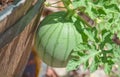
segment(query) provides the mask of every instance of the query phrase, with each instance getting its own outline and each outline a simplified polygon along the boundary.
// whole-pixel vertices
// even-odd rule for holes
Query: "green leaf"
[[[120,30],[117,34],[117,35],[120,40]]]
[[[70,60],[67,65],[66,69],[68,70],[66,71],[76,70],[79,65],[78,61]]]
[[[90,72],[93,72],[97,70],[98,66],[96,62],[94,61],[96,60],[93,60],[91,65],[90,68]]]
[[[77,52],[74,56],[78,57],[80,58],[75,59],[71,59],[70,61],[74,66],[71,65],[71,68],[69,62],[67,67],[70,68],[72,71],[72,69],[76,69],[80,64],[84,64],[84,67],[85,69],[89,67],[91,71],[92,72],[96,70],[100,65],[104,65],[104,69],[107,74],[109,74],[112,68],[113,64],[117,63],[116,62],[120,65],[120,61],[119,63],[120,57],[120,47],[113,42],[113,40],[112,40],[115,33],[117,34],[118,38],[120,38],[120,26],[119,28],[120,22],[120,0],[73,0],[72,4],[74,9],[77,9],[78,12],[82,12],[88,16],[89,18],[95,22],[95,27],[92,28],[85,25],[91,21],[88,19],[85,20],[88,22],[81,21],[83,20],[77,19],[74,23],[76,28],[81,35],[83,41],[74,49],[73,50]],[[89,63],[89,59],[92,58],[93,60],[91,66]],[[73,53],[75,53],[74,51]]]
[[[68,72],[69,71],[74,70],[80,65],[82,64],[86,64],[87,61],[90,61],[88,60],[101,52],[99,51],[93,50],[89,50],[90,52],[87,56],[87,54],[81,57],[81,55],[79,59],[80,60],[77,60],[71,59],[68,64],[67,67]],[[73,53],[74,53],[74,52],[73,51]],[[87,63],[87,65],[88,65],[88,64]],[[73,67],[73,65],[74,65],[74,66]]]
[[[84,32],[84,25],[85,25],[82,21],[78,20],[74,23],[77,30],[81,35],[82,37],[83,42],[87,42],[88,38],[88,37]]]
[[[84,33],[88,36],[88,40],[93,41],[95,41],[94,36],[92,32],[89,28],[85,28],[87,29],[84,29]]]
[[[84,7],[86,6],[85,3],[86,5],[85,1],[79,0],[75,0],[72,2],[72,6],[73,4],[74,8],[77,8],[81,6]]]
[[[80,43],[76,48],[79,50],[77,51],[89,50],[89,45],[86,43]]]
[[[112,66],[106,63],[105,62],[104,69],[104,70],[106,74],[110,74],[112,67]]]
[[[104,47],[106,47],[104,49],[108,51],[106,52],[110,52],[114,50],[111,49],[113,49],[112,45],[110,43],[106,43]]]
[[[84,70],[86,70],[89,66],[89,60],[85,62],[84,65]]]

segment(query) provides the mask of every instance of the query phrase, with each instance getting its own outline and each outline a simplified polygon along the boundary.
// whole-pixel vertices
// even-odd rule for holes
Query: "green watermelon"
[[[82,43],[82,38],[80,34],[77,30],[72,20],[73,19],[67,19],[65,18],[67,13],[65,12],[57,12],[52,14],[45,17],[45,18],[40,24],[36,32],[35,39],[35,48],[39,54],[41,59],[47,64],[54,67],[65,67],[67,65],[68,61],[71,58],[69,57],[71,52],[73,48],[77,46],[81,41]]]

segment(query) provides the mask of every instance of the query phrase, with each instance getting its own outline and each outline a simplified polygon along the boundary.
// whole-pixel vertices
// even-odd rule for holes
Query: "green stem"
[[[60,0],[62,1],[64,5],[67,10],[67,11],[71,10],[70,6],[71,2],[70,0]]]
[[[67,14],[66,19],[69,19],[74,13],[74,9],[73,9],[71,4],[71,0],[60,0],[62,1],[64,5],[67,10]]]
[[[92,19],[88,19],[91,21],[88,21],[84,18],[81,16],[77,14],[79,13],[75,13],[77,12],[72,8],[71,3],[71,1],[69,0],[60,0],[62,1],[64,5],[67,10],[68,13],[66,17],[67,17],[68,20],[71,16],[75,15],[74,16],[78,18],[82,21],[87,25],[91,27],[94,27],[95,25],[94,21]],[[84,14],[84,16],[85,16],[85,15]],[[92,23],[91,24],[91,22],[92,22]]]

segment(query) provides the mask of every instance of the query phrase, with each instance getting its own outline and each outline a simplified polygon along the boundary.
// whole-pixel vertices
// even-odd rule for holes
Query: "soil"
[[[15,0],[0,0],[0,11],[4,10],[7,6],[13,2]]]

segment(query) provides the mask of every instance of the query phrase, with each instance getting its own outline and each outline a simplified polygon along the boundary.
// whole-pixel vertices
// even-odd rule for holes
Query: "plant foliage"
[[[75,23],[82,36],[83,42],[82,42],[74,49],[73,49],[72,53],[72,57],[67,66],[68,71],[69,70],[73,70],[77,69],[77,68],[80,64],[84,64],[85,69],[86,68],[89,68],[91,71],[92,72],[96,70],[99,66],[103,66],[104,67],[104,71],[108,74],[109,74],[112,68],[112,67],[116,62],[117,61],[118,63],[120,56],[119,58],[120,51],[119,53],[120,48],[118,44],[119,44],[120,32],[120,26],[119,28],[120,22],[120,1],[118,0],[75,0],[72,2],[73,8],[78,10],[78,12],[82,12],[88,16],[89,18],[90,16],[90,20],[86,22],[79,22],[82,20],[78,19]],[[92,27],[86,26],[89,21],[93,19],[95,24],[90,24],[91,26],[94,25],[96,26]],[[79,27],[78,25],[79,23]]]
[[[120,0],[61,0],[65,6],[66,10],[67,8],[68,16],[65,17],[71,18],[71,20],[75,20],[73,22],[76,27],[76,28],[81,35],[83,40],[78,46],[73,49],[71,54],[71,58],[67,66],[68,71],[77,69],[80,64],[83,64],[85,69],[88,68],[92,71],[90,72],[92,72],[99,68],[99,66],[100,66],[104,67],[104,71],[108,74],[109,74],[112,68],[112,67],[115,63],[120,64],[119,62],[120,56],[119,58],[120,51],[119,53],[120,47],[120,39],[119,41],[120,35]],[[76,17],[76,20],[73,19],[72,18]]]

